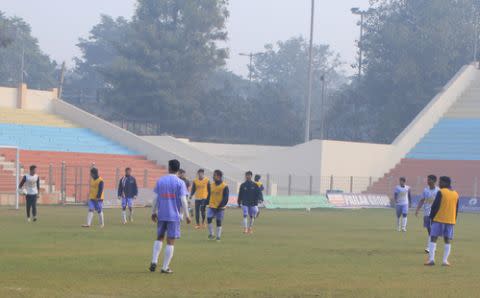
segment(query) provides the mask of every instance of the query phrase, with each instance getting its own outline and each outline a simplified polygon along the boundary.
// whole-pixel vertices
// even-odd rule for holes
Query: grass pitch
[[[309,213],[302,211],[263,211],[256,224],[255,234],[246,236],[241,233],[241,215],[239,210],[228,209],[221,243],[207,241],[207,232],[194,230],[192,226],[182,228],[182,239],[178,241],[171,266],[175,273],[169,276],[147,272],[156,228],[149,220],[149,209],[136,209],[134,224],[120,225],[120,210],[105,210],[106,228],[81,229],[80,225],[85,221],[86,209],[78,207],[39,207],[39,222],[27,224],[24,219],[24,212],[0,208],[0,297],[248,297],[480,297],[480,279],[478,273],[480,262],[479,215],[460,214],[452,249],[451,261],[453,267],[424,268],[426,237],[421,220],[410,215],[408,233],[395,232],[393,210],[316,210]],[[440,242],[437,252],[437,263],[441,261],[444,245]]]

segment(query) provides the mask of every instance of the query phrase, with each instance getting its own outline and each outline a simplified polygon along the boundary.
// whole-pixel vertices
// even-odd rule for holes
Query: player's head
[[[402,187],[405,186],[406,180],[406,178],[404,177],[400,177],[399,180],[400,187],[401,185]]]
[[[439,184],[440,188],[451,188],[451,178],[446,176],[441,176],[439,179]]]
[[[29,169],[30,173],[30,175],[35,175],[37,167],[36,165],[31,165]]]
[[[247,181],[251,181],[252,179],[253,173],[251,171],[247,171],[245,174],[245,178]]]
[[[259,182],[261,179],[261,175],[257,174],[256,174],[254,178],[255,183],[256,182]]]
[[[185,178],[185,174],[186,174],[185,170],[181,169],[180,168],[177,174],[179,178]]]
[[[174,159],[173,160],[169,160],[168,165],[168,169],[170,174],[177,174],[180,168],[180,162],[178,160]]]
[[[197,175],[199,179],[203,179],[204,177],[205,172],[204,169],[200,169],[197,171]]]
[[[99,172],[97,168],[91,168],[90,173],[90,174],[92,178],[97,179],[99,176]]]
[[[215,170],[213,174],[214,181],[219,182],[223,180],[223,172],[220,170]]]
[[[427,179],[427,183],[429,187],[433,188],[435,185],[437,181],[437,177],[434,175],[428,175]]]
[[[127,167],[125,170],[125,174],[126,176],[130,176],[132,171],[130,167]]]

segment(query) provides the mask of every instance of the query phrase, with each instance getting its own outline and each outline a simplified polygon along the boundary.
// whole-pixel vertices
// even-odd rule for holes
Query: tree
[[[107,97],[111,103],[129,111],[129,114],[139,117],[176,119],[180,117],[189,118],[201,103],[196,98],[202,83],[214,69],[224,64],[227,56],[227,49],[217,47],[217,43],[226,40],[225,23],[228,14],[226,0],[200,0],[196,1],[180,0],[139,0],[136,12],[123,40],[114,45],[118,54],[110,65],[100,70],[108,86]]]
[[[270,112],[265,108],[261,118],[269,129],[264,133],[271,134],[281,131],[285,134],[281,139],[284,144],[294,144],[302,141],[305,115],[305,104],[307,93],[307,75],[309,50],[306,41],[301,37],[297,37],[284,41],[280,41],[275,46],[271,44],[265,46],[265,52],[255,57],[253,71],[254,77],[260,86],[263,94],[259,100],[260,105],[265,101],[270,102]],[[330,90],[334,90],[346,80],[338,68],[341,64],[338,55],[331,51],[329,45],[315,45],[313,49],[313,91],[312,110],[313,128],[318,130],[321,114],[322,78],[326,79]],[[284,107],[287,111],[281,112],[277,109]],[[283,114],[284,118],[279,118],[279,113]],[[273,98],[265,98],[265,96],[273,96]],[[268,89],[274,89],[269,92],[265,92]]]
[[[41,51],[38,45],[38,41],[31,35],[31,29],[29,25],[21,19],[16,17],[9,18],[0,12],[0,42],[2,45],[0,48],[0,85],[13,87],[18,85],[21,80],[21,75],[22,55],[24,62],[24,72],[23,74],[24,80],[31,88],[42,89],[46,89],[51,88],[57,85],[57,79],[56,63]]]
[[[401,132],[440,89],[459,69],[463,65],[469,63],[473,56],[474,38],[475,34],[474,30],[479,10],[478,0],[439,1],[417,0],[372,0],[372,9],[365,19],[365,35],[362,45],[365,55],[365,65],[363,78],[354,78],[353,83],[344,87],[340,93],[334,95],[338,102],[337,113],[330,118],[331,127],[350,125],[349,129],[343,129],[340,134],[330,131],[332,137],[338,138],[389,143]],[[341,106],[350,106],[355,108],[341,110]]]
[[[77,104],[81,104],[85,101],[99,100],[105,92],[108,87],[101,72],[110,67],[118,54],[117,50],[117,46],[125,40],[129,24],[127,20],[121,17],[114,19],[110,16],[102,15],[100,23],[93,27],[87,39],[81,39],[77,45],[80,49],[82,53],[82,58],[75,58],[75,68],[67,73],[65,84],[65,91],[64,96],[69,100]]]

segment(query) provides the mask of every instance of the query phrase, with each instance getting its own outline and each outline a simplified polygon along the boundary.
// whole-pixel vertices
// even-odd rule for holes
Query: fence
[[[264,194],[271,196],[290,196],[294,197],[305,196],[315,196],[324,195],[329,192],[382,194],[391,195],[400,178],[396,176],[374,177],[348,176],[326,176],[275,174],[262,174],[262,182],[265,188]],[[39,203],[44,204],[80,204],[86,202],[89,190],[90,170],[93,165],[79,166],[64,163],[60,165],[39,166],[37,171],[41,179],[41,197]],[[9,173],[4,167],[0,172],[2,180],[0,184],[0,205],[14,205],[16,192],[15,177],[15,171],[11,169]],[[123,168],[105,168],[99,167],[100,175],[105,179],[105,189],[110,196],[114,196],[119,181],[123,174]],[[148,189],[153,189],[156,180],[166,172],[153,172],[149,169],[133,168],[139,188]],[[464,197],[477,197],[479,180],[477,176],[466,180],[456,180],[452,176],[454,188]],[[426,177],[407,177],[407,183],[410,187],[413,195],[421,194],[426,184]],[[240,181],[227,181],[232,195],[236,195]],[[21,170],[21,174],[25,173],[25,164]],[[188,173],[191,179],[194,173]],[[24,203],[21,198],[20,203]]]
[[[61,165],[50,165],[46,167],[38,167],[37,172],[40,178],[41,192],[39,204],[80,204],[87,201],[89,193],[90,170],[94,164],[87,166],[71,166],[63,162]],[[123,174],[123,169],[118,168],[112,169],[103,169],[99,167],[100,175],[104,180],[105,186],[105,190],[114,193]],[[140,169],[138,168],[133,170],[139,188],[146,188],[153,189],[155,182],[158,178],[158,173],[153,173],[148,169]],[[0,187],[0,205],[14,205],[14,195],[16,192],[16,186],[13,179],[11,182]],[[21,174],[23,175],[27,168],[21,167]],[[24,203],[22,198],[19,203]]]

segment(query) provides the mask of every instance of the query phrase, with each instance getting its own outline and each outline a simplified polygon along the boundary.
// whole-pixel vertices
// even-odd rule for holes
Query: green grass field
[[[106,210],[106,226],[103,230],[97,227],[86,229],[79,227],[85,221],[86,209],[78,207],[39,207],[40,218],[37,223],[26,224],[23,211],[0,209],[0,297],[254,297],[480,297],[479,277],[480,251],[478,215],[461,214],[452,248],[451,262],[454,267],[447,268],[439,266],[428,268],[423,267],[426,237],[420,220],[411,215],[408,233],[395,232],[392,210],[318,210],[307,213],[303,211],[263,211],[257,222],[255,234],[246,236],[241,233],[241,216],[239,210],[227,210],[222,242],[208,242],[205,230],[197,231],[191,226],[182,228],[182,239],[177,242],[171,268],[176,272],[170,276],[147,272],[156,228],[149,221],[149,209],[136,209],[136,222],[126,226],[120,225],[120,210]],[[443,242],[437,251],[437,263],[441,261]]]

